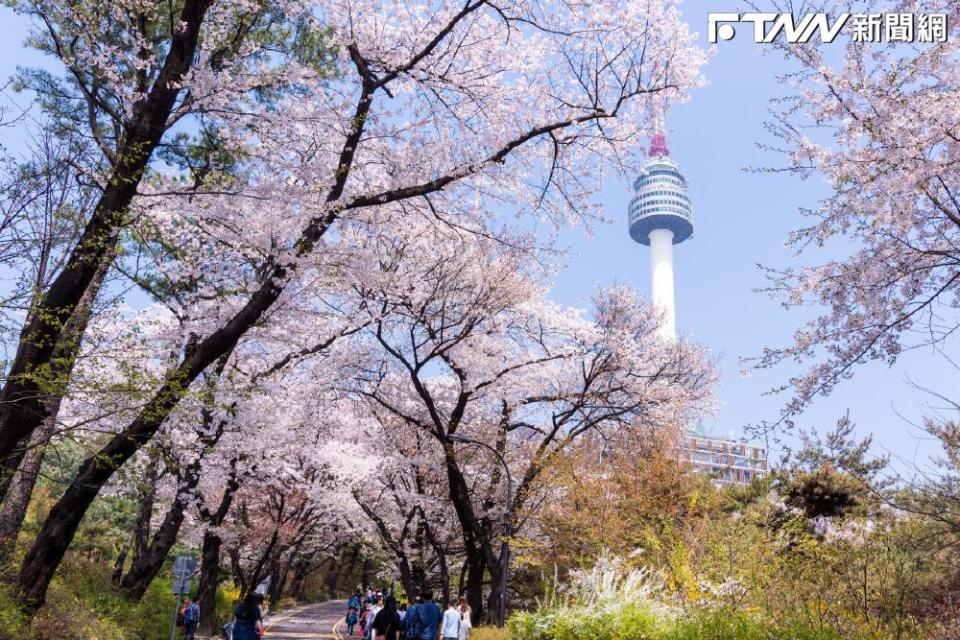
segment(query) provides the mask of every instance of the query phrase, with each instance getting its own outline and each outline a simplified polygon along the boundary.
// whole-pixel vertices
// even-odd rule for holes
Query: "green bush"
[[[677,618],[670,624],[666,625],[656,640],[842,640],[835,632],[815,630],[798,624],[791,624],[785,627],[778,626],[765,619],[730,610],[717,609],[697,611]]]

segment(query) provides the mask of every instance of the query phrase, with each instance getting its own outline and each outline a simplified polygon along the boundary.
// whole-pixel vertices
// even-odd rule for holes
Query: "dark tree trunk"
[[[200,608],[200,619],[197,630],[201,635],[212,636],[214,632],[214,613],[217,589],[220,581],[220,555],[222,540],[212,529],[221,525],[229,512],[240,483],[236,467],[237,459],[232,459],[230,465],[230,475],[219,505],[215,511],[209,511],[203,506],[200,511],[200,515],[207,525],[204,535],[201,557],[201,570],[198,591],[198,597]]]
[[[472,563],[469,558],[465,561],[468,565],[465,589],[466,596],[471,610],[472,625],[479,626],[483,619],[484,610],[485,612],[483,597],[483,585],[486,566],[482,559],[474,558]]]
[[[203,451],[185,467],[172,503],[149,545],[143,546],[144,538],[138,539],[130,569],[121,580],[120,589],[125,598],[134,601],[140,601],[150,584],[162,568],[176,540],[185,517],[188,500],[193,494],[199,482],[202,463],[206,449],[215,445],[223,431],[222,422],[216,434],[208,437]],[[204,411],[204,424],[208,426],[212,419],[210,411]],[[152,473],[154,480],[147,492],[154,492],[156,469],[154,465]],[[152,512],[152,495],[149,504]],[[146,521],[149,525],[149,516]]]
[[[201,614],[198,626],[198,634],[202,636],[213,636],[215,631],[214,626],[214,612],[216,604],[216,594],[220,579],[220,551],[223,540],[209,529],[204,534],[201,555],[200,579],[198,589],[197,596]]]
[[[232,547],[228,549],[228,555],[230,559],[232,572],[235,585],[240,589],[241,599],[248,589],[248,584],[240,560],[239,549],[236,547]]]
[[[151,523],[156,495],[157,477],[157,462],[155,458],[149,461],[139,492],[140,497],[132,535],[132,546],[135,559],[141,557],[147,552],[151,531]]]
[[[354,575],[357,560],[359,556],[361,547],[359,543],[353,545],[349,560],[345,564],[338,581],[337,587],[338,593],[343,593],[352,592],[352,585],[349,589],[345,583],[345,581]]]
[[[325,576],[324,583],[327,589],[328,597],[332,599],[337,597],[337,587],[340,580],[342,569],[342,563],[338,553],[329,559],[329,566]]]
[[[371,579],[370,576],[370,570],[371,570],[369,557],[364,557],[362,566],[361,571],[361,588],[366,589],[370,584]]]
[[[185,494],[178,493],[147,548],[140,554],[133,558],[130,568],[121,580],[120,589],[125,598],[132,601],[139,601],[153,580],[162,568],[176,539],[184,519],[186,504],[184,500]]]
[[[241,600],[245,598],[248,593],[256,589],[259,584],[266,576],[263,571],[268,559],[272,554],[279,537],[279,529],[274,529],[269,542],[266,548],[260,557],[249,577],[245,580],[246,586],[241,592],[240,596]]]
[[[453,445],[445,442],[445,463],[448,479],[450,498],[457,514],[463,536],[465,560],[468,566],[467,572],[466,591],[468,602],[472,610],[472,617],[476,625],[480,623],[484,611],[483,592],[483,580],[487,569],[492,574],[497,571],[497,564],[491,548],[490,524],[477,518],[471,502],[469,488],[457,462]]]
[[[127,212],[151,157],[168,127],[168,121],[181,91],[180,83],[193,64],[201,27],[211,0],[186,0],[179,16],[180,27],[170,34],[169,51],[154,84],[141,102],[137,103],[125,128],[125,139],[116,154],[117,160],[103,192],[76,246],[63,268],[31,312],[21,334],[16,354],[8,370],[6,383],[0,393],[0,498],[4,497],[10,480],[25,452],[24,443],[49,415],[42,381],[35,374],[48,366],[55,381],[72,369],[80,341],[71,337],[67,325],[98,272],[113,261],[120,230],[127,224]],[[84,316],[73,329],[81,335],[85,332],[88,317]],[[58,350],[64,352],[62,357],[53,357]]]
[[[304,595],[303,591],[305,580],[308,574],[308,563],[298,563],[294,570],[294,574],[291,583],[290,591],[293,597],[298,600],[302,600]]]

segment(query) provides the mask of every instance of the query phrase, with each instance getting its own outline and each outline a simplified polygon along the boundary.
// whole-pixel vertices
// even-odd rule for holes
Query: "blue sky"
[[[793,370],[788,367],[741,376],[739,357],[756,354],[765,346],[784,345],[809,311],[787,311],[755,289],[765,284],[757,262],[776,267],[800,264],[784,243],[789,231],[805,223],[798,207],[814,205],[827,188],[818,178],[802,181],[798,176],[745,173],[745,166],[782,166],[782,157],[756,149],[757,142],[772,141],[763,128],[771,97],[785,93],[777,78],[787,68],[783,58],[751,40],[745,27],[742,36],[720,44],[704,71],[710,85],[694,92],[691,101],[672,110],[668,123],[671,153],[690,182],[696,228],[692,239],[674,248],[678,330],[708,346],[719,360],[722,374],[719,417],[703,426],[715,435],[743,435],[742,426],[776,418],[786,398],[764,396],[765,391],[784,382]],[[929,395],[912,387],[907,380],[946,394],[955,389],[960,375],[943,357],[927,350],[906,353],[893,368],[875,362],[858,368],[854,379],[843,382],[830,397],[820,399],[797,420],[798,428],[826,430],[848,410],[860,433],[874,432],[876,450],[921,463],[937,449],[915,426],[933,400]],[[599,227],[592,238],[570,233],[563,237],[575,254],[557,280],[554,298],[563,303],[580,304],[595,287],[614,283],[629,284],[649,294],[648,248],[633,242],[627,234],[626,209],[630,194],[626,182],[611,181],[601,198],[612,224]],[[682,4],[684,16],[706,48],[707,12],[743,10],[736,2],[688,0]],[[784,443],[797,441],[786,434]]]
[[[797,263],[784,243],[788,232],[804,223],[798,207],[813,205],[826,187],[815,179],[805,182],[794,176],[746,173],[744,167],[781,164],[780,157],[757,150],[756,143],[769,140],[763,126],[770,98],[783,92],[776,78],[785,68],[781,58],[743,36],[721,44],[704,70],[710,85],[695,92],[692,101],[673,110],[668,121],[671,152],[690,182],[696,220],[695,237],[675,249],[678,330],[711,348],[722,370],[719,417],[702,425],[716,435],[741,435],[743,425],[776,418],[785,398],[763,396],[766,390],[788,379],[790,368],[741,375],[739,357],[758,353],[764,346],[784,345],[806,313],[786,311],[755,288],[764,284],[757,262],[777,267]],[[859,368],[854,379],[842,383],[831,397],[820,399],[796,421],[801,428],[828,429],[847,409],[863,434],[873,432],[878,451],[890,452],[904,460],[921,462],[937,450],[914,426],[931,402],[930,396],[911,387],[906,380],[946,393],[956,388],[960,375],[945,359],[928,350],[909,352],[892,369],[876,362]],[[580,307],[599,285],[627,284],[649,293],[649,250],[628,238],[625,212],[630,195],[626,182],[611,180],[600,197],[612,224],[598,226],[591,238],[578,231],[561,236],[573,252],[565,269],[558,274],[553,296],[556,301]],[[23,49],[26,23],[4,7],[0,12],[0,77],[9,77],[18,65],[50,64],[34,52]],[[687,0],[682,12],[706,48],[707,11],[737,11],[737,4]],[[796,441],[787,434],[784,442]]]

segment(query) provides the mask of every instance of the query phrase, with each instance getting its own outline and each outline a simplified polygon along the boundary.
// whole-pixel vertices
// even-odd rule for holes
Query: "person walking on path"
[[[406,630],[406,640],[440,640],[442,613],[439,606],[434,602],[432,592],[424,591],[420,596],[422,601],[410,608],[406,617],[407,621]]]
[[[345,622],[346,622],[348,636],[354,636],[354,628],[358,621],[358,615],[355,609],[352,608],[348,611]]]
[[[372,635],[375,640],[398,640],[398,636],[402,624],[401,619],[397,610],[396,601],[393,595],[388,595],[385,600],[384,605],[377,613],[372,624]]]
[[[233,630],[233,640],[260,640],[264,633],[263,622],[263,614],[261,606],[263,596],[255,593],[251,593],[246,596],[242,604],[238,605],[234,611],[235,619]]]
[[[200,620],[200,608],[198,603],[187,598],[184,606],[182,615],[185,637],[186,640],[194,640],[196,631]]]
[[[384,605],[383,598],[378,598],[373,605],[372,604],[368,615],[368,619],[366,633],[367,640],[373,640],[374,637],[373,632],[373,622],[376,618],[377,614],[383,609]]]
[[[460,632],[462,615],[458,608],[458,602],[451,599],[448,605],[448,610],[444,613],[442,627],[442,636],[443,640],[458,640]]]
[[[459,600],[459,610],[461,614],[461,622],[459,634],[459,640],[467,640],[472,626],[472,610],[465,596],[461,596]]]
[[[359,611],[361,604],[361,597],[359,592],[357,592],[348,600],[348,609],[352,609],[356,611]]]

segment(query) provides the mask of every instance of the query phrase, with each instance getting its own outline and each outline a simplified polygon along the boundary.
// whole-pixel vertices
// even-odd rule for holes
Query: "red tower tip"
[[[669,156],[669,149],[667,143],[666,136],[663,132],[659,131],[652,136],[649,150],[649,154],[652,158],[653,156],[662,157]]]

